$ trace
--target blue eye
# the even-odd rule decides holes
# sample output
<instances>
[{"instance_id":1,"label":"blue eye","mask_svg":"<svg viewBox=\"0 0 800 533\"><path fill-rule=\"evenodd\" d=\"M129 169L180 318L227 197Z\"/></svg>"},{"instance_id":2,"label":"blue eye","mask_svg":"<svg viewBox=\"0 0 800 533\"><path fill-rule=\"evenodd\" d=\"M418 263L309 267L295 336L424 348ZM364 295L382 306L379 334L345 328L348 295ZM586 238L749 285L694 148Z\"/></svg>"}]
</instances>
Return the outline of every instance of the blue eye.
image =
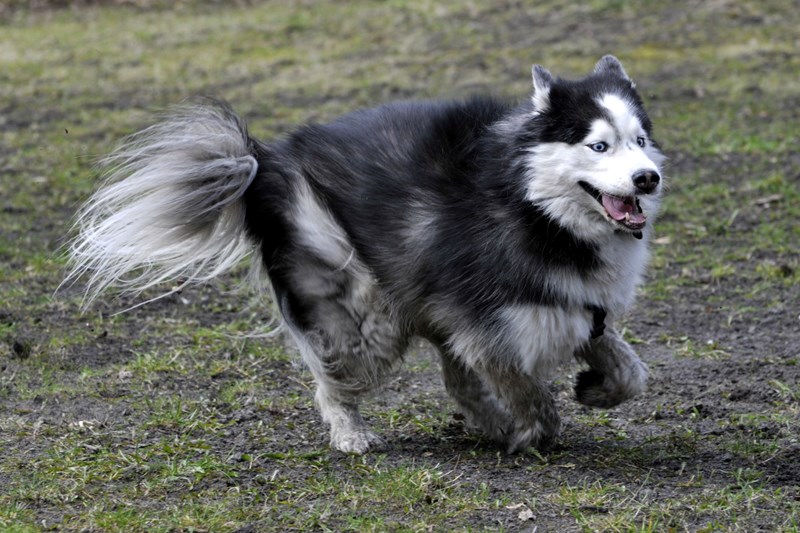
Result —
<instances>
[{"instance_id":1,"label":"blue eye","mask_svg":"<svg viewBox=\"0 0 800 533\"><path fill-rule=\"evenodd\" d=\"M640 136L636 138L638 146L644 148L646 144L646 141L644 137Z\"/></svg>"},{"instance_id":2,"label":"blue eye","mask_svg":"<svg viewBox=\"0 0 800 533\"><path fill-rule=\"evenodd\" d=\"M592 143L588 145L587 146L594 151L600 153L606 152L608 149L608 144L604 142L595 142L597 143Z\"/></svg>"}]
</instances>

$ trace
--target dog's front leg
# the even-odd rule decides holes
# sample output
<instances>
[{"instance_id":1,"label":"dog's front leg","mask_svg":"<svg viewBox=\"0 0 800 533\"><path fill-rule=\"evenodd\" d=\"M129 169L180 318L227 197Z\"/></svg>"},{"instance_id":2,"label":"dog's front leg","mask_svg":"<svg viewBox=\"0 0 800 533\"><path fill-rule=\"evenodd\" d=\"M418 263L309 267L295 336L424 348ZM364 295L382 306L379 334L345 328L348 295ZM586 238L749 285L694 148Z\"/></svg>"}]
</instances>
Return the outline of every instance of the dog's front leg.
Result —
<instances>
[{"instance_id":1,"label":"dog's front leg","mask_svg":"<svg viewBox=\"0 0 800 533\"><path fill-rule=\"evenodd\" d=\"M511 414L513 421L512 429L505 439L508 453L520 452L530 446L541 449L546 448L558 434L560 429L560 419L551 393L546 382L539 377L522 372L511 365L507 366L497 365L487 365L479 370L489 386Z\"/></svg>"},{"instance_id":2,"label":"dog's front leg","mask_svg":"<svg viewBox=\"0 0 800 533\"><path fill-rule=\"evenodd\" d=\"M514 423L508 410L499 402L497 397L476 372L455 358L446 345L438 344L441 356L443 380L448 392L457 403L461 414L465 416L467 423L482 430L497 442L505 443L514 428Z\"/></svg>"},{"instance_id":3,"label":"dog's front leg","mask_svg":"<svg viewBox=\"0 0 800 533\"><path fill-rule=\"evenodd\" d=\"M594 407L612 407L645 391L648 370L646 365L642 362L628 343L621 336L614 328L607 327L601 335L591 340L588 345L577 351L576 356L589 364L590 369L582 372L578 375L575 387L577 400L583 404Z\"/></svg>"}]
</instances>

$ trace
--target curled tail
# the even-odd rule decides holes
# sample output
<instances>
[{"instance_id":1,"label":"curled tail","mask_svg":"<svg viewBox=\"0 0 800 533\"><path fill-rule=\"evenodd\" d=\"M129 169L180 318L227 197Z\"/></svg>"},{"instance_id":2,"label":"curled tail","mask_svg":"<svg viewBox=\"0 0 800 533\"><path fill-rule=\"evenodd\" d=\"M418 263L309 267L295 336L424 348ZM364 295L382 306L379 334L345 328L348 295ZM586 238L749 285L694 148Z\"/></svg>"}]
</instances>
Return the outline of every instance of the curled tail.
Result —
<instances>
[{"instance_id":1,"label":"curled tail","mask_svg":"<svg viewBox=\"0 0 800 533\"><path fill-rule=\"evenodd\" d=\"M181 280L181 285L210 280L234 266L253 249L244 232L244 194L256 175L258 164L244 123L225 103L205 99L202 103L176 106L162 121L133 135L101 162L107 173L104 183L79 212L75 224L77 235L70 244L71 271L67 278L68 283L85 275L87 282L85 304L91 303L106 287L116 286L124 293L138 293L163 282Z\"/></svg>"}]
</instances>

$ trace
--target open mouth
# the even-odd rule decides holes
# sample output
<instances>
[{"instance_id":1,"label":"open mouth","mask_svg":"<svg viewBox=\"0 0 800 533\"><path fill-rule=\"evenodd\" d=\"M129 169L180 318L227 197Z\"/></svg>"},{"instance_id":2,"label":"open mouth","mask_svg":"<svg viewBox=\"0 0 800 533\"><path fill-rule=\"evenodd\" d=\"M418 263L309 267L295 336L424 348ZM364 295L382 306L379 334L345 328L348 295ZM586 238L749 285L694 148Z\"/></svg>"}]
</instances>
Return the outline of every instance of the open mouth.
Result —
<instances>
[{"instance_id":1,"label":"open mouth","mask_svg":"<svg viewBox=\"0 0 800 533\"><path fill-rule=\"evenodd\" d=\"M641 231L646 224L646 215L643 213L638 200L635 196L628 196L620 197L606 194L601 192L597 189L585 182L579 182L581 187L601 204L610 218L624 228L632 232L635 237L641 238L642 234Z\"/></svg>"}]
</instances>

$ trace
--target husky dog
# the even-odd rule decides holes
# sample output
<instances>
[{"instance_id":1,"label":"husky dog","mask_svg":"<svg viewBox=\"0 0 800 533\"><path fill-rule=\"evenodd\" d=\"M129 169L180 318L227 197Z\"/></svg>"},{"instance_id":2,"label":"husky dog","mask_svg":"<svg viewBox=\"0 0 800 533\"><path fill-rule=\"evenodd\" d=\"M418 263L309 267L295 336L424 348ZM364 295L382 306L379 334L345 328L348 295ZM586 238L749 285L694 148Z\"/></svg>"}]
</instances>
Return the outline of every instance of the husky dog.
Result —
<instances>
[{"instance_id":1,"label":"husky dog","mask_svg":"<svg viewBox=\"0 0 800 533\"><path fill-rule=\"evenodd\" d=\"M200 283L219 275L250 254L268 276L279 311L316 382L316 403L330 428L331 446L358 455L383 444L359 414L359 400L381 383L400 362L412 337L428 339L440 352L444 385L468 421L513 452L546 444L558 434L559 418L548 385L548 370L574 356L588 364L574 385L578 402L591 406L611 407L644 391L648 370L613 324L632 303L647 262L647 243L663 186L660 168L663 157L651 136L652 126L633 83L615 56L604 56L587 77L579 80L555 79L545 67L533 66L533 97L517 106L484 96L456 102L402 102L350 113L327 124L307 124L283 139L265 143L250 136L243 121L223 102L208 100L177 107L160 122L132 136L105 160L108 178L77 216L70 280L86 275L88 302L110 285L132 294L165 282Z\"/></svg>"}]
</instances>

